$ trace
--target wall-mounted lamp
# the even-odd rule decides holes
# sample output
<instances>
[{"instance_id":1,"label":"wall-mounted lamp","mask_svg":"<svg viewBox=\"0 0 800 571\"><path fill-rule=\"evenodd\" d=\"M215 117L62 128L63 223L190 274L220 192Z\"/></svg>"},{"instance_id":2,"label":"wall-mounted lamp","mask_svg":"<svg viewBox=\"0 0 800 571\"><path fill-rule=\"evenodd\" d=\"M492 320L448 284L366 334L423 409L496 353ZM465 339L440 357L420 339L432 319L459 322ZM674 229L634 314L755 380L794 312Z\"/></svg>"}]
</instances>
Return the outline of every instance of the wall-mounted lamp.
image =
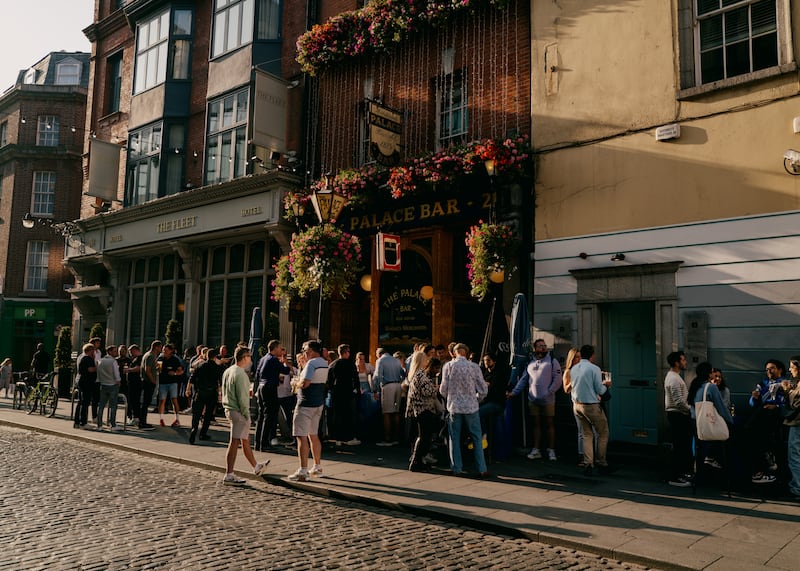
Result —
<instances>
[{"instance_id":1,"label":"wall-mounted lamp","mask_svg":"<svg viewBox=\"0 0 800 571\"><path fill-rule=\"evenodd\" d=\"M372 285L371 280L371 274L364 274L360 280L360 286L364 292L371 292Z\"/></svg>"},{"instance_id":2,"label":"wall-mounted lamp","mask_svg":"<svg viewBox=\"0 0 800 571\"><path fill-rule=\"evenodd\" d=\"M432 286L428 285L424 286L420 289L420 295L423 299L427 300L431 300L434 296L434 291Z\"/></svg>"},{"instance_id":3,"label":"wall-mounted lamp","mask_svg":"<svg viewBox=\"0 0 800 571\"><path fill-rule=\"evenodd\" d=\"M614 262L625 261L626 257L624 253L616 253L611 257L611 261Z\"/></svg>"},{"instance_id":4,"label":"wall-mounted lamp","mask_svg":"<svg viewBox=\"0 0 800 571\"><path fill-rule=\"evenodd\" d=\"M788 149L784 154L784 160L783 162L784 168L788 174L795 176L800 175L800 152L793 149Z\"/></svg>"},{"instance_id":5,"label":"wall-mounted lamp","mask_svg":"<svg viewBox=\"0 0 800 571\"><path fill-rule=\"evenodd\" d=\"M495 161L492 159L488 159L484 161L484 166L485 164L486 171L489 177L494 177L495 175Z\"/></svg>"},{"instance_id":6,"label":"wall-mounted lamp","mask_svg":"<svg viewBox=\"0 0 800 571\"><path fill-rule=\"evenodd\" d=\"M22 219L22 224L25 229L33 229L36 225L49 228L55 231L64 237L69 237L80 232L80 227L75 221L65 221L61 222L48 218L35 217L28 211Z\"/></svg>"}]
</instances>

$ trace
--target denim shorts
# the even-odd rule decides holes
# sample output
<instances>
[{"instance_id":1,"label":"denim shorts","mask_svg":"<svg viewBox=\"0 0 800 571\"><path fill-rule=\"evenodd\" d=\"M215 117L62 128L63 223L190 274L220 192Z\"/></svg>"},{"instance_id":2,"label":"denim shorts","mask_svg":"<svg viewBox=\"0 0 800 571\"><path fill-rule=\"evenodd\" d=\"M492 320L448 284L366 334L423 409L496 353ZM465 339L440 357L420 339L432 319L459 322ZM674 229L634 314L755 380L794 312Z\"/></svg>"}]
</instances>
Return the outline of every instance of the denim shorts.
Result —
<instances>
[{"instance_id":1,"label":"denim shorts","mask_svg":"<svg viewBox=\"0 0 800 571\"><path fill-rule=\"evenodd\" d=\"M160 384L158 390L158 400L164 400L169 397L170 399L177 398L178 394L178 383L171 383L167 384Z\"/></svg>"}]
</instances>

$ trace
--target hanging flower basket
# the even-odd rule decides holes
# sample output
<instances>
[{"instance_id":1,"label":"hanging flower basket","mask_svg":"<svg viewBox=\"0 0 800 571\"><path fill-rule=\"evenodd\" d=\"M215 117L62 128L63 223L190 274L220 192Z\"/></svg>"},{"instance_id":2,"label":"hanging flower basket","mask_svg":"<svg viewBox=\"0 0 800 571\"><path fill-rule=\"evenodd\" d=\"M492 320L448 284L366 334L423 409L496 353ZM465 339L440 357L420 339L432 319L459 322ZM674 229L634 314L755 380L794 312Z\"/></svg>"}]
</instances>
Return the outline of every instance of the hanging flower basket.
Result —
<instances>
[{"instance_id":1,"label":"hanging flower basket","mask_svg":"<svg viewBox=\"0 0 800 571\"><path fill-rule=\"evenodd\" d=\"M388 169L372 164L359 168L341 170L327 181L329 187L346 196L349 206L357 206L381 196L389 196L395 199L432 192L444 192L457 187L469 176L486 176L484 161L491 159L495 162L495 177L498 182L510 182L530 177L532 168L530 143L528 135L521 135L513 138L499 139L485 139L451 147L423 156L410 159L406 164ZM309 197L314 190L321 190L324 183L317 181L304 191L287 195L285 202L285 216L290 220L295 220L294 204L306 213L311 212Z\"/></svg>"},{"instance_id":2,"label":"hanging flower basket","mask_svg":"<svg viewBox=\"0 0 800 571\"><path fill-rule=\"evenodd\" d=\"M322 298L344 297L361 274L361 246L358 238L331 224L315 225L298 234L293 235L289 254L281 257L274 267L276 274L273 284L273 299L280 302L285 308L295 297L306 298L311 292L321 290Z\"/></svg>"},{"instance_id":3,"label":"hanging flower basket","mask_svg":"<svg viewBox=\"0 0 800 571\"><path fill-rule=\"evenodd\" d=\"M466 236L465 242L468 248L468 260L467 267L471 288L471 296L483 300L489 292L490 283L500 283L511 276L516 267L512 267L512 260L518 245L518 238L512 227L506 224L496 224L479 221L478 225L472 226Z\"/></svg>"}]
</instances>

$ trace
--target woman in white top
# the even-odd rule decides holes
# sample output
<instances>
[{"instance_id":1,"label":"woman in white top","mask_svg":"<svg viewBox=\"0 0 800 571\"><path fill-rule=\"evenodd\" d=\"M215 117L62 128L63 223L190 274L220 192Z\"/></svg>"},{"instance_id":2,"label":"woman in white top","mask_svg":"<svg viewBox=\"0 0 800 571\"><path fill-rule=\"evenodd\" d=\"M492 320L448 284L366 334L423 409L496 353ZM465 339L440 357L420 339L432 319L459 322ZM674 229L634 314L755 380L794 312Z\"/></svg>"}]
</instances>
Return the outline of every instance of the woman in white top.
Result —
<instances>
[{"instance_id":1,"label":"woman in white top","mask_svg":"<svg viewBox=\"0 0 800 571\"><path fill-rule=\"evenodd\" d=\"M6 357L0 365L0 389L5 389L5 398L8 398L9 389L11 386L11 381L13 374L12 360Z\"/></svg>"}]
</instances>

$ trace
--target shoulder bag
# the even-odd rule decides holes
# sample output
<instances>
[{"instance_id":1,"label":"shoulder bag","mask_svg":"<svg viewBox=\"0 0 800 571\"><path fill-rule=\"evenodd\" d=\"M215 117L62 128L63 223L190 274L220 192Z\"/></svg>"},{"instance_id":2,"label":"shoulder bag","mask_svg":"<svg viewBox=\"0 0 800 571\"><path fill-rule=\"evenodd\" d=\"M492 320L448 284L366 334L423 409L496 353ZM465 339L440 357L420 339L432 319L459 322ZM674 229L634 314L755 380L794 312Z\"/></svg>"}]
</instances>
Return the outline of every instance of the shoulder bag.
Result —
<instances>
[{"instance_id":1,"label":"shoulder bag","mask_svg":"<svg viewBox=\"0 0 800 571\"><path fill-rule=\"evenodd\" d=\"M729 437L729 430L727 424L717 411L713 401L706 400L709 386L707 382L703 392L703 400L699 402L695 403L697 433L699 440L706 441L726 441Z\"/></svg>"}]
</instances>

